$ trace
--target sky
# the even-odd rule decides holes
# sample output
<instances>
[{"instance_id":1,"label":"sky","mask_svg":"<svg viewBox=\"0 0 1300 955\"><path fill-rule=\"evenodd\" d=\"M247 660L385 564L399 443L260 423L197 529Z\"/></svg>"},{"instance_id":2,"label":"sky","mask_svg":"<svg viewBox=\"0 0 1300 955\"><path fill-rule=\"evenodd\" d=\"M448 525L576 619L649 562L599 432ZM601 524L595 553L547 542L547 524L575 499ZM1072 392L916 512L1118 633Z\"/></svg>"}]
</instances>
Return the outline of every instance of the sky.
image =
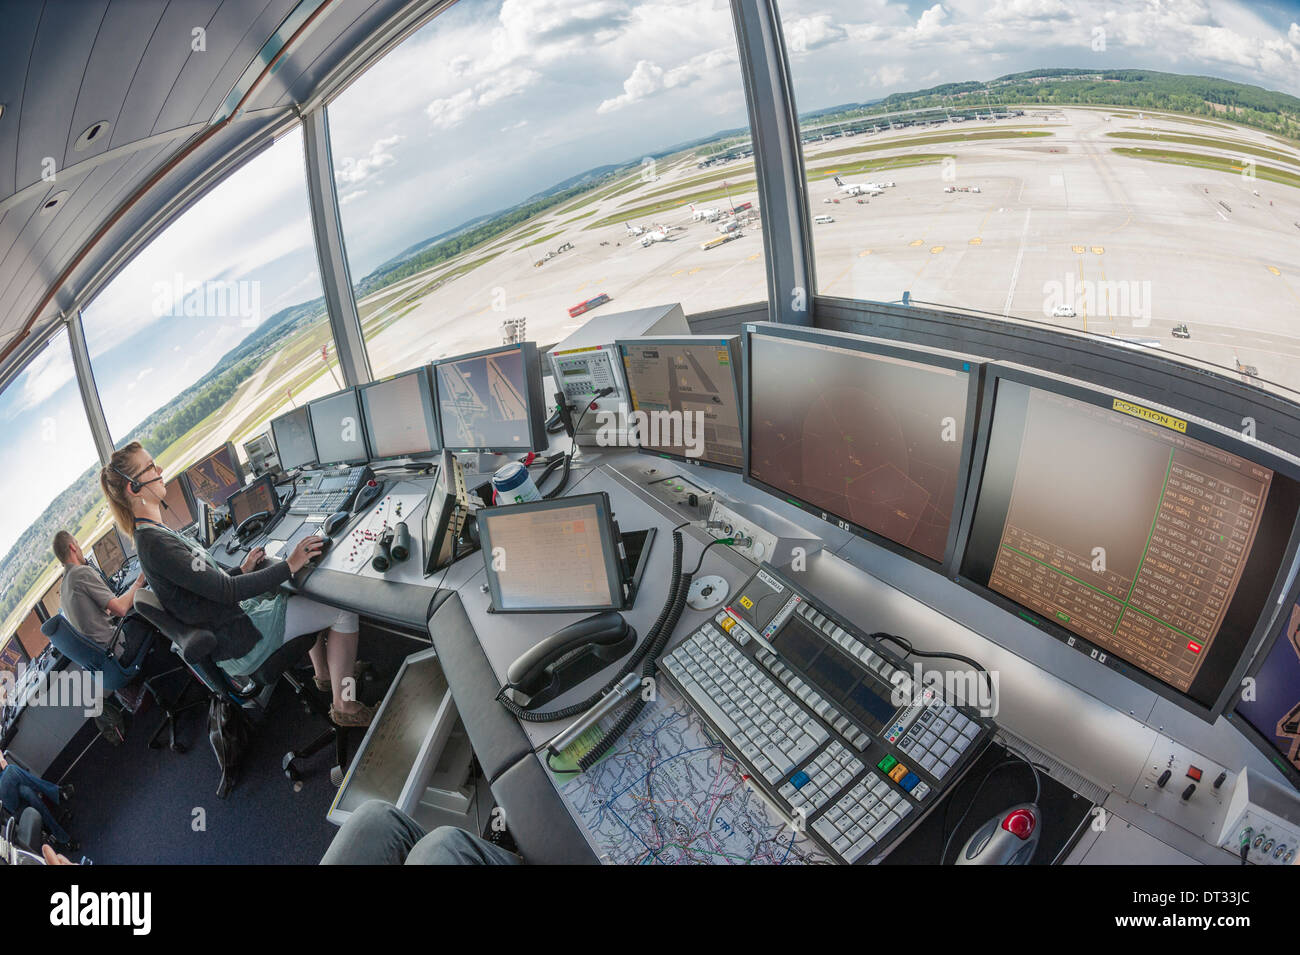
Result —
<instances>
[{"instance_id":1,"label":"sky","mask_svg":"<svg viewBox=\"0 0 1300 955\"><path fill-rule=\"evenodd\" d=\"M355 281L410 245L483 213L499 210L588 168L628 160L747 121L729 4L718 0L460 0L355 81L329 108L331 143L350 266ZM944 0L934 3L887 0L784 0L780 6L799 110L806 111L954 81L984 79L1037 67L1145 68L1222 77L1300 95L1300 3L1246 3L1215 0ZM110 428L118 438L197 378L259 322L279 309L320 295L303 175L301 135L294 131L219 186L145 249L84 312L87 337ZM39 446L42 460L39 486L19 467L0 468L0 494L10 505L0 511L0 553L94 457L72 375L66 339L56 342L0 396L0 442L6 463L25 460L27 449ZM260 305L254 316L173 315L166 293L179 275L182 286L211 281L243 282L244 302ZM49 441L49 420L60 423Z\"/></svg>"}]
</instances>

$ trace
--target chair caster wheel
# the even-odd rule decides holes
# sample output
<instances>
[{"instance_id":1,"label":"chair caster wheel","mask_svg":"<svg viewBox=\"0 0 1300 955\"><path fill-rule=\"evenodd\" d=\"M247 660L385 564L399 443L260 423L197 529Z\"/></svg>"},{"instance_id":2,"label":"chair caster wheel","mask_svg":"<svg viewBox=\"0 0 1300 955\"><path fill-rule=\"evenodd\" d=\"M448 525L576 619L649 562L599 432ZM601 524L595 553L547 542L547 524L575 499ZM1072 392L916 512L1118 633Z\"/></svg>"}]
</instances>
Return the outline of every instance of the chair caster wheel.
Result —
<instances>
[{"instance_id":1,"label":"chair caster wheel","mask_svg":"<svg viewBox=\"0 0 1300 955\"><path fill-rule=\"evenodd\" d=\"M330 772L330 780L332 785L336 788L340 787L343 781L344 776L344 772L342 768L338 766L332 766Z\"/></svg>"},{"instance_id":2,"label":"chair caster wheel","mask_svg":"<svg viewBox=\"0 0 1300 955\"><path fill-rule=\"evenodd\" d=\"M282 769L288 779L295 783L300 783L302 777L300 772L295 764L296 756L292 753L287 753L282 759Z\"/></svg>"}]
</instances>

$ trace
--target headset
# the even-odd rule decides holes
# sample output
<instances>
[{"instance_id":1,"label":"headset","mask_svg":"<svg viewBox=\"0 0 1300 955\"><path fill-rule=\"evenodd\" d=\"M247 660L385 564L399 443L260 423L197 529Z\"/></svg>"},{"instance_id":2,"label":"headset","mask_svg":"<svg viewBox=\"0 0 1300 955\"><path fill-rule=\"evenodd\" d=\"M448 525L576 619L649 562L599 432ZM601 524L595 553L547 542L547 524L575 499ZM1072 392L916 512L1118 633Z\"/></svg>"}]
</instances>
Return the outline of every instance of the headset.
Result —
<instances>
[{"instance_id":1,"label":"headset","mask_svg":"<svg viewBox=\"0 0 1300 955\"><path fill-rule=\"evenodd\" d=\"M138 494L144 486L163 480L161 473L156 477L148 481L142 482L119 469L110 463L109 467L126 480L132 493Z\"/></svg>"}]
</instances>

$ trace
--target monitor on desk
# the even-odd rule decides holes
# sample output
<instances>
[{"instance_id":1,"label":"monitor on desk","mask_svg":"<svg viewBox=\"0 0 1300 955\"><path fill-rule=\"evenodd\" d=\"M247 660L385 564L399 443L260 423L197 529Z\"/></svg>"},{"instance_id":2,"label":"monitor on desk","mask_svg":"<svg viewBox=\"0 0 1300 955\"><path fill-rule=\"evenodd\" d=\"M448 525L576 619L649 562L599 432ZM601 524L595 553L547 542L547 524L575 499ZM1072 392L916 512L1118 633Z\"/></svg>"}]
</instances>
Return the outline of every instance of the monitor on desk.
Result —
<instances>
[{"instance_id":1,"label":"monitor on desk","mask_svg":"<svg viewBox=\"0 0 1300 955\"><path fill-rule=\"evenodd\" d=\"M1233 721L1243 732L1296 787L1300 789L1300 603L1289 602L1283 614L1271 647L1263 653L1253 669L1250 691L1237 700L1232 716Z\"/></svg>"},{"instance_id":2,"label":"monitor on desk","mask_svg":"<svg viewBox=\"0 0 1300 955\"><path fill-rule=\"evenodd\" d=\"M744 463L739 390L740 357L737 337L685 336L642 338L617 342L628 387L633 416L629 426L641 450L692 463L739 471Z\"/></svg>"},{"instance_id":3,"label":"monitor on desk","mask_svg":"<svg viewBox=\"0 0 1300 955\"><path fill-rule=\"evenodd\" d=\"M421 367L392 377L362 385L358 389L366 432L366 438L373 460L426 457L442 449L428 367Z\"/></svg>"},{"instance_id":4,"label":"monitor on desk","mask_svg":"<svg viewBox=\"0 0 1300 955\"><path fill-rule=\"evenodd\" d=\"M185 474L179 474L166 484L162 515L164 524L172 530L183 531L194 525L196 518Z\"/></svg>"},{"instance_id":5,"label":"monitor on desk","mask_svg":"<svg viewBox=\"0 0 1300 955\"><path fill-rule=\"evenodd\" d=\"M831 332L767 324L746 325L745 425L746 481L935 570L942 570L953 550L968 476L979 380L979 363L949 352Z\"/></svg>"},{"instance_id":6,"label":"monitor on desk","mask_svg":"<svg viewBox=\"0 0 1300 955\"><path fill-rule=\"evenodd\" d=\"M531 341L440 360L433 365L433 370L443 447L457 451L501 452L545 450L548 443L544 421L544 400L536 347Z\"/></svg>"},{"instance_id":7,"label":"monitor on desk","mask_svg":"<svg viewBox=\"0 0 1300 955\"><path fill-rule=\"evenodd\" d=\"M313 443L315 447L317 462L323 466L364 464L370 459L356 389L349 388L310 402L307 406Z\"/></svg>"},{"instance_id":8,"label":"monitor on desk","mask_svg":"<svg viewBox=\"0 0 1300 955\"><path fill-rule=\"evenodd\" d=\"M60 573L42 595L40 603L47 618L52 617L59 613L61 605L61 595L62 573Z\"/></svg>"},{"instance_id":9,"label":"monitor on desk","mask_svg":"<svg viewBox=\"0 0 1300 955\"><path fill-rule=\"evenodd\" d=\"M1254 653L1270 631L1297 547L1296 517L1300 504L1300 464L1241 436L1137 399L1109 394L1077 382L1009 366L990 365L983 401L992 412L982 417L971 495L963 515L958 582L1211 723L1228 703Z\"/></svg>"},{"instance_id":10,"label":"monitor on desk","mask_svg":"<svg viewBox=\"0 0 1300 955\"><path fill-rule=\"evenodd\" d=\"M244 475L233 445L227 442L186 469L184 474L195 497L205 501L212 507L219 507L225 504L231 495L244 485Z\"/></svg>"},{"instance_id":11,"label":"monitor on desk","mask_svg":"<svg viewBox=\"0 0 1300 955\"><path fill-rule=\"evenodd\" d=\"M458 557L457 546L469 513L469 501L462 467L453 452L444 449L440 467L427 501L422 524L422 540L425 565L424 576L428 577L436 570L446 567Z\"/></svg>"},{"instance_id":12,"label":"monitor on desk","mask_svg":"<svg viewBox=\"0 0 1300 955\"><path fill-rule=\"evenodd\" d=\"M126 561L126 556L121 544L116 528L110 527L108 531L92 544L92 552L98 567L108 578L116 575Z\"/></svg>"},{"instance_id":13,"label":"monitor on desk","mask_svg":"<svg viewBox=\"0 0 1300 955\"><path fill-rule=\"evenodd\" d=\"M268 474L261 477L232 496L228 502L232 523L237 528L248 518L263 512L274 516L279 507L279 501L272 476Z\"/></svg>"},{"instance_id":14,"label":"monitor on desk","mask_svg":"<svg viewBox=\"0 0 1300 955\"><path fill-rule=\"evenodd\" d=\"M493 610L499 612L620 610L624 605L623 573L611 507L606 493L597 493L482 509L476 514Z\"/></svg>"},{"instance_id":15,"label":"monitor on desk","mask_svg":"<svg viewBox=\"0 0 1300 955\"><path fill-rule=\"evenodd\" d=\"M271 420L271 429L281 468L286 474L299 468L316 465L318 459L311 428L307 406L302 406Z\"/></svg>"}]
</instances>

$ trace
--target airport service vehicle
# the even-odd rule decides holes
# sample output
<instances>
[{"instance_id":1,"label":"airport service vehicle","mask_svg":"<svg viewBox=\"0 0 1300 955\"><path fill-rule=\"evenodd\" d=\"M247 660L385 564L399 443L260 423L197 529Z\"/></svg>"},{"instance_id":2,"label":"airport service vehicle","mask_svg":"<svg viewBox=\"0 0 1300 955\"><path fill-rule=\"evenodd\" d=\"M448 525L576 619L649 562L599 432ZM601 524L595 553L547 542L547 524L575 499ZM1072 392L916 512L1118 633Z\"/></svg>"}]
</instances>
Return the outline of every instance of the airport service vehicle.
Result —
<instances>
[{"instance_id":1,"label":"airport service vehicle","mask_svg":"<svg viewBox=\"0 0 1300 955\"><path fill-rule=\"evenodd\" d=\"M578 304L568 309L570 316L575 317L591 310L612 300L609 295L604 292L594 297Z\"/></svg>"},{"instance_id":2,"label":"airport service vehicle","mask_svg":"<svg viewBox=\"0 0 1300 955\"><path fill-rule=\"evenodd\" d=\"M690 207L692 214L692 221L702 221L710 222L715 220L722 215L722 211L715 208L697 208L692 204Z\"/></svg>"},{"instance_id":3,"label":"airport service vehicle","mask_svg":"<svg viewBox=\"0 0 1300 955\"><path fill-rule=\"evenodd\" d=\"M1062 317L1069 318L1076 317L1076 313L1072 306L1064 305L1059 305L1054 308L1052 313L1053 317Z\"/></svg>"},{"instance_id":4,"label":"airport service vehicle","mask_svg":"<svg viewBox=\"0 0 1300 955\"><path fill-rule=\"evenodd\" d=\"M835 221L832 215L823 214L822 215L818 215L814 218L814 222L818 224L827 224L832 223Z\"/></svg>"},{"instance_id":5,"label":"airport service vehicle","mask_svg":"<svg viewBox=\"0 0 1300 955\"><path fill-rule=\"evenodd\" d=\"M1171 332L1173 337L1181 339L1190 339L1191 335L1188 326L1184 323L1173 325Z\"/></svg>"}]
</instances>

